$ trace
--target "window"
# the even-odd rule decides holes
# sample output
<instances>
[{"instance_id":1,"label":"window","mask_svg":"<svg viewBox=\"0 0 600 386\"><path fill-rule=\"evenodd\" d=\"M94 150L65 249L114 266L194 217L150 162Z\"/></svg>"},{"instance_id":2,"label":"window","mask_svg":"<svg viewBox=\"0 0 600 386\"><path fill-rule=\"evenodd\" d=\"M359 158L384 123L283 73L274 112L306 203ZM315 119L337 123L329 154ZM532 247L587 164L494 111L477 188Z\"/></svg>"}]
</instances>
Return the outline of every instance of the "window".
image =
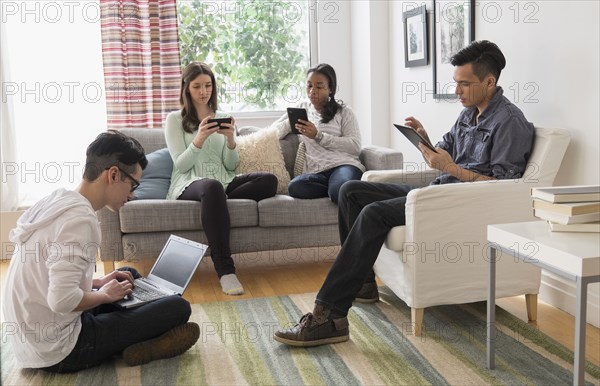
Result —
<instances>
[{"instance_id":1,"label":"window","mask_svg":"<svg viewBox=\"0 0 600 386\"><path fill-rule=\"evenodd\" d=\"M219 109L231 112L248 112L270 110L282 110L302 99L304 95L305 74L311 63L310 37L316 35L310 33L309 2L305 1L213 0L178 0L178 15L180 46L182 67L195 60L207 63L215 73L219 89Z\"/></svg>"},{"instance_id":2,"label":"window","mask_svg":"<svg viewBox=\"0 0 600 386\"><path fill-rule=\"evenodd\" d=\"M19 193L18 202L20 206L27 206L61 187L72 189L76 187L82 177L86 148L98 134L106 129L106 108L100 33L100 10L98 0L84 2L62 1L2 1L2 19L5 42L0 48L2 57L8 59L6 78L2 78L2 103L12 102L14 117L14 129L2 126L4 140L4 130L13 130L16 159L2 159L2 178L15 175Z\"/></svg>"},{"instance_id":3,"label":"window","mask_svg":"<svg viewBox=\"0 0 600 386\"><path fill-rule=\"evenodd\" d=\"M27 206L60 187L74 189L82 176L86 147L98 134L106 129L106 94L111 91L105 89L102 59L99 0L76 2L66 0L52 1L6 1L1 2L2 33L3 43L0 48L3 61L2 94L3 105L10 101L13 126L9 129L2 127L3 133L9 130L15 158L2 158L2 181L16 176L19 194L19 206ZM178 0L179 24L182 64L193 60L202 60L210 64L216 74L220 89L220 109L233 112L281 110L304 97L305 72L310 66L310 39L317 36L309 31L317 25L308 21L314 4L307 1L202 0Z\"/></svg>"}]
</instances>

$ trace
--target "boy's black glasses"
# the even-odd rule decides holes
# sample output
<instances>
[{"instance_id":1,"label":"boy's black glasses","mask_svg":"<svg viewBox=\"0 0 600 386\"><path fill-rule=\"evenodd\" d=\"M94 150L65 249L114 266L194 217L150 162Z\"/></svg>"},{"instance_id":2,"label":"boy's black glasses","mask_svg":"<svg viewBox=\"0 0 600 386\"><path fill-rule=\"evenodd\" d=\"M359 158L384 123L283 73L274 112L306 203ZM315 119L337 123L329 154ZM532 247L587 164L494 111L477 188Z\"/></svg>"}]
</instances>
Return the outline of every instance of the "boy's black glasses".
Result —
<instances>
[{"instance_id":1,"label":"boy's black glasses","mask_svg":"<svg viewBox=\"0 0 600 386\"><path fill-rule=\"evenodd\" d=\"M131 193L133 192L139 187L140 183L139 181L135 179L135 178L118 166L117 166L120 172L122 172L125 176L131 180L132 184L130 191Z\"/></svg>"},{"instance_id":2,"label":"boy's black glasses","mask_svg":"<svg viewBox=\"0 0 600 386\"><path fill-rule=\"evenodd\" d=\"M128 173L121 168L120 166L116 165L115 165L121 173L123 173L126 177L130 179L132 183L130 191L131 194L133 192L139 187L140 183L140 182ZM109 168L105 169L108 170Z\"/></svg>"}]
</instances>

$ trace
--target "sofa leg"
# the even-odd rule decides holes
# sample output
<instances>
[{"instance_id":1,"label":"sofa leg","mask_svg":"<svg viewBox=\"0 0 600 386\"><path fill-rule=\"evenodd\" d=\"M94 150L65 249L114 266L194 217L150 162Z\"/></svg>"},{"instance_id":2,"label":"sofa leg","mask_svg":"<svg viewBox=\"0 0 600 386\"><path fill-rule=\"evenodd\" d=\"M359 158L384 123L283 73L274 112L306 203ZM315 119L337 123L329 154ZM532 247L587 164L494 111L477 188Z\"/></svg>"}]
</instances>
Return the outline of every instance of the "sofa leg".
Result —
<instances>
[{"instance_id":1,"label":"sofa leg","mask_svg":"<svg viewBox=\"0 0 600 386\"><path fill-rule=\"evenodd\" d=\"M528 318L529 321L536 321L537 319L537 309L538 301L537 299L538 295L536 294L526 294L525 296L526 302L526 306Z\"/></svg>"},{"instance_id":2,"label":"sofa leg","mask_svg":"<svg viewBox=\"0 0 600 386\"><path fill-rule=\"evenodd\" d=\"M115 270L115 266L114 261L102 261L103 276L104 275L106 275Z\"/></svg>"},{"instance_id":3,"label":"sofa leg","mask_svg":"<svg viewBox=\"0 0 600 386\"><path fill-rule=\"evenodd\" d=\"M423 320L424 312L424 308L413 308L415 307L411 308L411 320L412 324L414 327L414 335L417 336L421 336Z\"/></svg>"}]
</instances>

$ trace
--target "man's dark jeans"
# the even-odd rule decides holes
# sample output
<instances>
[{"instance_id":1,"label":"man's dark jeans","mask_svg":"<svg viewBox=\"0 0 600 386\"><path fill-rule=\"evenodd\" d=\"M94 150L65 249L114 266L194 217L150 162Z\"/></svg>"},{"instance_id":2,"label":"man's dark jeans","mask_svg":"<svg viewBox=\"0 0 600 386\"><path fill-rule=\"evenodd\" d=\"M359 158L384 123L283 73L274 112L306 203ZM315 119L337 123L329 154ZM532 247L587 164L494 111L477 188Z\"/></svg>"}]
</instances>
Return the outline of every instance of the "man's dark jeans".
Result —
<instances>
[{"instance_id":1,"label":"man's dark jeans","mask_svg":"<svg viewBox=\"0 0 600 386\"><path fill-rule=\"evenodd\" d=\"M191 314L190 304L180 296L174 295L128 310L122 310L111 304L105 304L82 313L80 321L82 325L75 347L67 357L57 364L43 369L52 372L73 372L95 366L99 364L133 344L148 340L161 335L171 329L187 322ZM132 272L135 279L141 276L134 268L121 268Z\"/></svg>"},{"instance_id":2,"label":"man's dark jeans","mask_svg":"<svg viewBox=\"0 0 600 386\"><path fill-rule=\"evenodd\" d=\"M363 283L373 274L372 268L388 233L391 228L405 224L405 211L406 197L412 187L401 184L376 183L360 181L349 181L342 186L339 197L339 228L342 247L324 282L316 298L316 303L324 306L339 314L346 315Z\"/></svg>"}]
</instances>

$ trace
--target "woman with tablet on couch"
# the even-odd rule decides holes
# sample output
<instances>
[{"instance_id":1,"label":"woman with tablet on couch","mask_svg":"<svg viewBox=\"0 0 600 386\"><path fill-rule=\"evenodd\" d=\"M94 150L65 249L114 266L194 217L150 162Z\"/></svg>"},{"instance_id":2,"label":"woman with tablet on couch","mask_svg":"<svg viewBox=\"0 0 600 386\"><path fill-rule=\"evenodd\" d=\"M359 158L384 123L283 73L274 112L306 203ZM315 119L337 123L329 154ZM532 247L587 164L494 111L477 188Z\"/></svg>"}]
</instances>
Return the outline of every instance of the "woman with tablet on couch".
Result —
<instances>
[{"instance_id":1,"label":"woman with tablet on couch","mask_svg":"<svg viewBox=\"0 0 600 386\"><path fill-rule=\"evenodd\" d=\"M227 198L261 200L275 195L278 181L273 174L260 172L236 176L235 170L239 162L239 155L236 148L235 121L231 116L217 112L217 90L215 77L211 69L204 63L192 62L185 69L182 75L180 98L181 110L172 112L166 117L165 131L166 143L174 163L170 188L166 199L192 200L201 202L201 222L211 250L211 256L224 293L231 295L239 295L245 292L235 273L235 268L230 249L230 218L226 202Z\"/></svg>"},{"instance_id":2,"label":"woman with tablet on couch","mask_svg":"<svg viewBox=\"0 0 600 386\"><path fill-rule=\"evenodd\" d=\"M338 203L338 193L344 182L351 180L360 180L365 169L359 159L361 147L361 138L357 120L352 110L335 99L337 84L336 74L332 66L325 64L321 64L307 71L306 88L308 100L299 103L296 107L306 109L308 121L300 118L295 126L301 143L305 148L306 161L304 167L304 173L293 178L288 187L289 195L296 198L311 199L325 197L329 197L334 203ZM291 132L296 132L291 127L287 113L271 125L277 127L282 138Z\"/></svg>"}]
</instances>

